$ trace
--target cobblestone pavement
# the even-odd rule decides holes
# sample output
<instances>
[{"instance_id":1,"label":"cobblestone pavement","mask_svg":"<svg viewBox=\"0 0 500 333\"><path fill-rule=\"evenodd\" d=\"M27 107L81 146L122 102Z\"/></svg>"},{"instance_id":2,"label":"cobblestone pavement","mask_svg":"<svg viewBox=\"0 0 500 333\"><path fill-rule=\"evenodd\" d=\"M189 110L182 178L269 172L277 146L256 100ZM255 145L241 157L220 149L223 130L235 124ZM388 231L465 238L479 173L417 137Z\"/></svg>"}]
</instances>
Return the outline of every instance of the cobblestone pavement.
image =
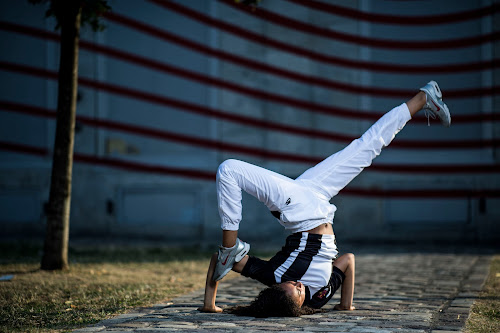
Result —
<instances>
[{"instance_id":1,"label":"cobblestone pavement","mask_svg":"<svg viewBox=\"0 0 500 333\"><path fill-rule=\"evenodd\" d=\"M166 304L159 304L151 308L137 310L99 323L97 325L80 329L74 332L170 332L174 331L193 332L220 332L235 331L256 332L269 331L292 332L296 331L311 332L454 332L462 330L473 302L478 296L487 274L491 256L472 254L436 254L386 253L356 255L356 284L354 300L356 311L346 312L333 311L333 306L338 302L340 290L324 308L325 312L296 318L273 318L259 319L248 317L240 317L228 314L207 314L196 311L202 302L203 290L179 297ZM263 287L260 283L241 277L222 282L219 286L218 305L224 307L250 302Z\"/></svg>"}]
</instances>

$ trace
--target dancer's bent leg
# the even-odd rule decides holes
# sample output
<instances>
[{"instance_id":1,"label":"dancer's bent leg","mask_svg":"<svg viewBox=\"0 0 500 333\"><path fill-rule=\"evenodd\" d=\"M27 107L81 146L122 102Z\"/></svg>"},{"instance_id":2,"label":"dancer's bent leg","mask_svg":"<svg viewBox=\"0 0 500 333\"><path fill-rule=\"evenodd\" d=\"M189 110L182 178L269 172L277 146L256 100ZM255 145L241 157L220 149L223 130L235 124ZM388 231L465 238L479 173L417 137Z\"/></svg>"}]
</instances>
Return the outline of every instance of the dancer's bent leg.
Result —
<instances>
[{"instance_id":1,"label":"dancer's bent leg","mask_svg":"<svg viewBox=\"0 0 500 333\"><path fill-rule=\"evenodd\" d=\"M237 231L242 217L242 190L253 196L266 205L271 210L277 210L275 203L282 201L284 195L283 190L287 184L293 184L293 180L280 174L274 172L261 167L237 160L231 159L222 163L219 167L216 180L219 212L221 220L221 229L229 231Z\"/></svg>"},{"instance_id":2,"label":"dancer's bent leg","mask_svg":"<svg viewBox=\"0 0 500 333\"><path fill-rule=\"evenodd\" d=\"M237 238L239 226L242 216L242 207L241 203L242 195L242 189L262 202L271 210L276 210L275 203L279 200L283 200L284 195L282 189L284 183L293 184L293 180L284 176L263 168L244 162L236 160L227 160L220 165L217 174L217 191L219 208L219 212L221 219L221 227L223 231L223 235L222 245L219 250L213 280L217 281L221 279L230 271L234 264L240 261L248 252L250 248L249 244L243 242Z\"/></svg>"}]
</instances>

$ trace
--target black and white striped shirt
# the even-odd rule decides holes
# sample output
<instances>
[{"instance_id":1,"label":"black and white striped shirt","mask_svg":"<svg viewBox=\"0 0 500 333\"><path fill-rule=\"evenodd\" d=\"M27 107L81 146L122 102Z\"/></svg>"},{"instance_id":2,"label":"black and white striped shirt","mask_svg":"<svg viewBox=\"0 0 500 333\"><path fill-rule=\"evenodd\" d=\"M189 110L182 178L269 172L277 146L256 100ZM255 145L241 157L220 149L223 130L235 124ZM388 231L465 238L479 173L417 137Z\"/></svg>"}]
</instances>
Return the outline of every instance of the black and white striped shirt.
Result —
<instances>
[{"instance_id":1,"label":"black and white striped shirt","mask_svg":"<svg viewBox=\"0 0 500 333\"><path fill-rule=\"evenodd\" d=\"M287 237L285 246L274 256L268 262L252 256L251 255L242 272L242 275L255 279L269 286L275 284L290 281L299 281L306 286L306 304L315 307L321 307L328 301L343 281L344 275L341 271L335 268L332 264L338 253L334 235L326 235L312 234L305 232L293 234Z\"/></svg>"}]
</instances>

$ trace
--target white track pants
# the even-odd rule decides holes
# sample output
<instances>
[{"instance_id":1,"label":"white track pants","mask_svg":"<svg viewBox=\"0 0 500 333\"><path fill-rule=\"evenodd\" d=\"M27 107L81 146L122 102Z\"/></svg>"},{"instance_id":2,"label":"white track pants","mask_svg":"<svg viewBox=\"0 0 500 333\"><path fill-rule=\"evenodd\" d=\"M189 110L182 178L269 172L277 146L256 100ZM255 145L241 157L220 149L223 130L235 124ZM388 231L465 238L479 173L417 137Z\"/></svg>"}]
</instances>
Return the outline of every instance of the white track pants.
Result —
<instances>
[{"instance_id":1,"label":"white track pants","mask_svg":"<svg viewBox=\"0 0 500 333\"><path fill-rule=\"evenodd\" d=\"M332 223L336 207L328 202L366 167L370 166L374 158L379 155L382 149L389 144L411 118L407 104L402 104L384 115L363 134L360 138L355 140L342 150L332 155L313 167L307 170L295 180L269 170L238 160L227 160L220 165L217 172L217 191L222 230L238 230L242 215L242 190L255 197L262 202L272 211L277 211L281 213L279 221L288 230L295 232L310 230L324 223Z\"/></svg>"}]
</instances>

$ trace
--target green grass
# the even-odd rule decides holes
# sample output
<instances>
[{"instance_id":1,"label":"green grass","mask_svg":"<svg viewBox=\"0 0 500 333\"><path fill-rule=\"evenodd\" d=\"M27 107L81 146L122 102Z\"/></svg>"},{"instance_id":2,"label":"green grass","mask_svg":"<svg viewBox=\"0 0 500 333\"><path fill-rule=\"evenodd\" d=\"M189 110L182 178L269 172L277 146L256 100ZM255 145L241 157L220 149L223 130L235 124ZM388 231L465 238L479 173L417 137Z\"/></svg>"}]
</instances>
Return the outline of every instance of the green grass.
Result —
<instances>
[{"instance_id":1,"label":"green grass","mask_svg":"<svg viewBox=\"0 0 500 333\"><path fill-rule=\"evenodd\" d=\"M40 252L41 246L30 244L0 244L0 275L14 274L14 280L0 282L0 332L53 332L66 331L98 322L137 307L148 306L170 300L175 297L203 287L210 254L191 249L138 248L74 249L70 251L70 270L49 272L39 270Z\"/></svg>"},{"instance_id":2,"label":"green grass","mask_svg":"<svg viewBox=\"0 0 500 333\"><path fill-rule=\"evenodd\" d=\"M500 256L496 255L493 259L490 267L490 271L481 294L472 307L470 315L466 324L466 328L465 332L472 333L483 333L500 332Z\"/></svg>"}]
</instances>

